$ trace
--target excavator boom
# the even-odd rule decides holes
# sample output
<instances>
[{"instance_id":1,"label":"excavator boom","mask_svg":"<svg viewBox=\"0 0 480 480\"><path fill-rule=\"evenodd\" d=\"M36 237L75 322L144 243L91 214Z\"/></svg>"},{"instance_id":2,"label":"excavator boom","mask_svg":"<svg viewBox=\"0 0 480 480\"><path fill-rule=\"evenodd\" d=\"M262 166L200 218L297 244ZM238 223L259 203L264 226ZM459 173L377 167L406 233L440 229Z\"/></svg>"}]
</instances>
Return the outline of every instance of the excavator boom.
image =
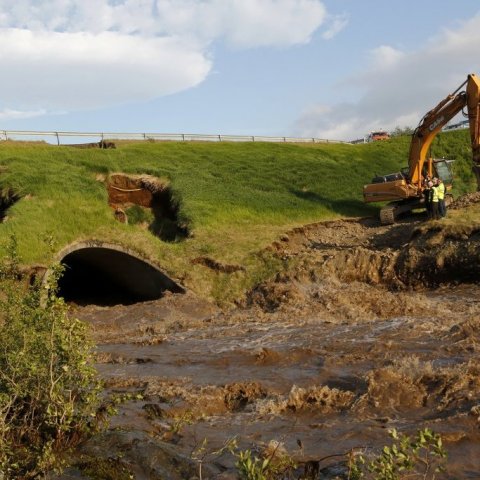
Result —
<instances>
[{"instance_id":1,"label":"excavator boom","mask_svg":"<svg viewBox=\"0 0 480 480\"><path fill-rule=\"evenodd\" d=\"M480 81L476 75L471 74L463 84L458 87L456 91L449 95L434 108L425 115L413 133L410 147L409 160L409 170L410 182L418 188L422 189L423 169L427 154L432 142L436 136L448 122L467 106L468 117L469 121L474 165L480 164L480 125L479 121ZM460 90L466 85L466 90Z\"/></svg>"}]
</instances>

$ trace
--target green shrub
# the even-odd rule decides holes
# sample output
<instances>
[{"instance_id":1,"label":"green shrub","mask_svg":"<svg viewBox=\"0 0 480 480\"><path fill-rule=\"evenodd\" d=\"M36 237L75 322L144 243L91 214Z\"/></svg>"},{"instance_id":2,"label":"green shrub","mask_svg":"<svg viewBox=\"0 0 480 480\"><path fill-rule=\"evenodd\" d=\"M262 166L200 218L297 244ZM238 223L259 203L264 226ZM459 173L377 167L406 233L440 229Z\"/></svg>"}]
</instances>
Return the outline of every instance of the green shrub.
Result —
<instances>
[{"instance_id":1,"label":"green shrub","mask_svg":"<svg viewBox=\"0 0 480 480\"><path fill-rule=\"evenodd\" d=\"M43 477L48 471L61 469L65 462L65 454L99 426L100 388L95 371L89 360L91 348L85 325L67 314L67 305L56 296L56 281L61 272L59 268L54 268L48 285L42 289L39 285L27 286L18 267L19 263L16 253L16 242L12 241L9 248L9 255L0 264L0 479L27 479Z\"/></svg>"},{"instance_id":2,"label":"green shrub","mask_svg":"<svg viewBox=\"0 0 480 480\"><path fill-rule=\"evenodd\" d=\"M232 450L232 453L238 458L235 465L240 478L244 480L271 480L289 478L296 466L294 460L285 450L282 443L275 441L271 441L259 457L253 454L251 450Z\"/></svg>"},{"instance_id":3,"label":"green shrub","mask_svg":"<svg viewBox=\"0 0 480 480\"><path fill-rule=\"evenodd\" d=\"M434 480L438 472L444 470L444 464L447 454L443 446L441 436L427 428L418 432L414 438L403 434L399 435L395 429L390 430L390 434L394 441L390 446L385 445L378 456L368 459L361 455L351 458L349 464L349 480L394 480L411 479Z\"/></svg>"}]
</instances>

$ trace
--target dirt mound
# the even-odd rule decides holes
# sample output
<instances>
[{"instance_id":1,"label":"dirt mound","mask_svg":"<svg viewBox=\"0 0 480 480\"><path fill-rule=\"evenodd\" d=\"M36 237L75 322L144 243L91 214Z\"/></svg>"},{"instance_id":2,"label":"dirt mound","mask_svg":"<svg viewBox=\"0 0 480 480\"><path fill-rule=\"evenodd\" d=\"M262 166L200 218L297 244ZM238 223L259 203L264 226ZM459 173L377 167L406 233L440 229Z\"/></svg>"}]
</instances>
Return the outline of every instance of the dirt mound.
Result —
<instances>
[{"instance_id":1,"label":"dirt mound","mask_svg":"<svg viewBox=\"0 0 480 480\"><path fill-rule=\"evenodd\" d=\"M457 199L453 202L449 208L453 210L462 209L472 205L480 202L480 192L472 192L474 193L469 193L462 196Z\"/></svg>"},{"instance_id":2,"label":"dirt mound","mask_svg":"<svg viewBox=\"0 0 480 480\"><path fill-rule=\"evenodd\" d=\"M469 226L454 228L441 226L419 228L413 232L412 239L406 247L400 252L395 266L398 277L407 285L413 286L436 287L443 283L453 283L478 282L480 278L480 271L478 267L478 260L480 252L480 233L477 226Z\"/></svg>"},{"instance_id":3,"label":"dirt mound","mask_svg":"<svg viewBox=\"0 0 480 480\"><path fill-rule=\"evenodd\" d=\"M449 225L426 224L415 220L389 226L382 226L371 219L352 220L320 223L293 230L272 245L271 250L287 264L286 271L271 281L258 285L247 294L247 305L256 304L266 311L275 311L283 304L293 304L301 302L308 294L304 286L315 283L323 284L336 280L349 283L356 282L383 286L392 291L397 291L407 288L431 288L446 283L475 282L480 281L480 272L476 262L480 255L480 231L476 226L453 227Z\"/></svg>"}]
</instances>

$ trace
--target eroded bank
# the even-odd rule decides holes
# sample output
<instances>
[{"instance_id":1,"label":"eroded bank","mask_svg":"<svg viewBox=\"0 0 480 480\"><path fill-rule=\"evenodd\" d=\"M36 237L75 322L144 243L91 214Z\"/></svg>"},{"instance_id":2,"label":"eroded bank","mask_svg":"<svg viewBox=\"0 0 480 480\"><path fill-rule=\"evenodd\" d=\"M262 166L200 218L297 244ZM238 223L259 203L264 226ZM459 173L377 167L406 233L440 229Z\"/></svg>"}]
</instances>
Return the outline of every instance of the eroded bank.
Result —
<instances>
[{"instance_id":1,"label":"eroded bank","mask_svg":"<svg viewBox=\"0 0 480 480\"><path fill-rule=\"evenodd\" d=\"M343 458L335 456L356 448L377 448L388 442L387 429L394 428L410 433L427 426L442 434L449 454L449 473L457 478L476 478L478 472L480 396L480 291L474 271L478 261L478 232L474 227L446 228L416 218L391 227L383 227L371 219L330 222L308 226L287 233L269 249L285 261L286 270L248 292L242 306L227 312L190 294L180 295L168 293L159 300L109 308L89 306L75 312L91 324L98 345L97 364L110 392L128 392L142 397L123 404L109 431L83 447L86 456L107 452L115 467L142 479L198 477L201 463L203 478L235 478L235 459L230 453L214 454L229 438L236 437L240 447L260 452L273 441L280 442L298 464L297 476L310 464L327 479L346 472ZM206 444L200 459L199 449Z\"/></svg>"}]
</instances>

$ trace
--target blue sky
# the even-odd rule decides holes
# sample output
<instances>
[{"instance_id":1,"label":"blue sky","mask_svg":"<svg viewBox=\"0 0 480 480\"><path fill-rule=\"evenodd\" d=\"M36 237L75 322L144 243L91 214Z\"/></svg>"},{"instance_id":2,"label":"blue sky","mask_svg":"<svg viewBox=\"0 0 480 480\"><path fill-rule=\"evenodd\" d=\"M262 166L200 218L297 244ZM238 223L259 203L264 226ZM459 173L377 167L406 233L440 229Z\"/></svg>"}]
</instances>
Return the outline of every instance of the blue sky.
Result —
<instances>
[{"instance_id":1,"label":"blue sky","mask_svg":"<svg viewBox=\"0 0 480 480\"><path fill-rule=\"evenodd\" d=\"M0 129L153 132L304 136L347 140L360 137L374 129L416 125L421 116L464 80L469 72L480 72L480 3L470 0L404 0L400 2L366 0L0 0L0 88L3 94L0 101Z\"/></svg>"}]
</instances>

